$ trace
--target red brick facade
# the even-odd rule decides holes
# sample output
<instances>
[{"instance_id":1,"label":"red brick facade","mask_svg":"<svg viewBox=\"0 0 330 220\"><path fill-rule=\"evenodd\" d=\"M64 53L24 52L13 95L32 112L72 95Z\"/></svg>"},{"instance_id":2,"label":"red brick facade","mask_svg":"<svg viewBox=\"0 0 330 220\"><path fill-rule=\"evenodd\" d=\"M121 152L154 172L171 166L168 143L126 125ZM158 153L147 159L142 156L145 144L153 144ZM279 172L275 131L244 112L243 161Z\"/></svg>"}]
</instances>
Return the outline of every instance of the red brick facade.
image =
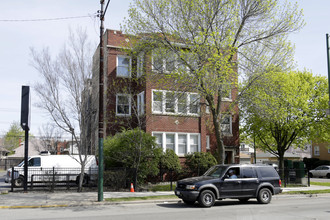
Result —
<instances>
[{"instance_id":1,"label":"red brick facade","mask_svg":"<svg viewBox=\"0 0 330 220\"><path fill-rule=\"evenodd\" d=\"M159 84L154 84L152 79L138 80L131 80L136 78L136 72L131 71L131 77L124 77L118 78L116 74L117 68L117 55L124 55L123 48L128 46L128 38L119 31L107 30L105 36L105 47L107 52L105 54L105 83L107 87L104 100L104 105L106 110L104 114L105 118L106 136L115 134L123 127L131 128L139 125L148 133L153 134L158 134L159 140L163 144L171 146L179 146L178 143L171 143L171 141L178 142L179 138L186 145L191 145L189 149L194 149L197 140L198 150L203 152L210 151L214 153L216 149L216 140L212 129L213 125L209 113L205 113L205 106L200 106L200 110L198 114L194 115L181 115L158 113L153 112L152 108L153 98L153 91L164 90ZM231 134L224 137L224 143L226 147L227 163L239 163L239 126L238 107L235 105L235 114L232 114L231 121ZM118 102L116 94L123 94L125 93L134 94L130 108L131 113L130 117L116 116L116 105ZM137 116L133 113L137 100L136 94L143 94L144 106L144 116L142 117L143 125L141 126L141 121L137 120ZM144 64L146 71L150 71L150 56L146 56ZM237 89L232 89L231 93L232 101L237 97ZM230 103L223 102L222 107L224 112ZM175 149L179 156L183 156L179 149ZM132 59L131 65L136 66L136 60ZM128 93L127 89L127 84L130 88ZM207 150L207 141L210 147Z\"/></svg>"}]
</instances>

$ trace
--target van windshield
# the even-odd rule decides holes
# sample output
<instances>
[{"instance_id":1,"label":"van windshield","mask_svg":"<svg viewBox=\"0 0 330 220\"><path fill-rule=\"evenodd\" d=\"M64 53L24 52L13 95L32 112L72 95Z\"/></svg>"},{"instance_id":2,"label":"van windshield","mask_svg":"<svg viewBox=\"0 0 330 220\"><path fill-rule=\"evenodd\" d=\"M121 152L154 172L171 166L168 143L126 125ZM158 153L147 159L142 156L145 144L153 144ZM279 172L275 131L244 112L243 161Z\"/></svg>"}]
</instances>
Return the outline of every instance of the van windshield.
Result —
<instances>
[{"instance_id":1,"label":"van windshield","mask_svg":"<svg viewBox=\"0 0 330 220\"><path fill-rule=\"evenodd\" d=\"M19 167L23 167L24 165L24 159L16 166ZM30 157L28 157L28 160L30 160Z\"/></svg>"},{"instance_id":2,"label":"van windshield","mask_svg":"<svg viewBox=\"0 0 330 220\"><path fill-rule=\"evenodd\" d=\"M228 166L215 166L211 167L208 171L207 170L203 176L219 177L223 176L224 172L227 170Z\"/></svg>"}]
</instances>

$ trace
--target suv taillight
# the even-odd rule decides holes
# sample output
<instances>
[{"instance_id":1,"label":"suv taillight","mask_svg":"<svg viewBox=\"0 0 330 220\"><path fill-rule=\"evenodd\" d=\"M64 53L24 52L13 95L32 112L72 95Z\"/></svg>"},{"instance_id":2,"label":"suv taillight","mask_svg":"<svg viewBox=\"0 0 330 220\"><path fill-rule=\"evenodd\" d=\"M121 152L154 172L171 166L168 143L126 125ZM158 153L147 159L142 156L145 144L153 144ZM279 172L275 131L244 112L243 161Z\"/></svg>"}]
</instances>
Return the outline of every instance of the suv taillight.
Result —
<instances>
[{"instance_id":1,"label":"suv taillight","mask_svg":"<svg viewBox=\"0 0 330 220\"><path fill-rule=\"evenodd\" d=\"M279 179L279 185L281 188L281 179Z\"/></svg>"}]
</instances>

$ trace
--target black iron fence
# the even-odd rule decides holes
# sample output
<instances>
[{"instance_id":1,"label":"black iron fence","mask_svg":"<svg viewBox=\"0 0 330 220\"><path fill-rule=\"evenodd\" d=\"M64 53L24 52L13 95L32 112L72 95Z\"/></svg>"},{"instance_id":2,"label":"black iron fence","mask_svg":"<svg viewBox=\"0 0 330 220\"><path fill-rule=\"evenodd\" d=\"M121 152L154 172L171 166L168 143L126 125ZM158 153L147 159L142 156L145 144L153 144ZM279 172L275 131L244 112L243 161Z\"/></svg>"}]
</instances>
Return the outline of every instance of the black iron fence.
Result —
<instances>
[{"instance_id":1,"label":"black iron fence","mask_svg":"<svg viewBox=\"0 0 330 220\"><path fill-rule=\"evenodd\" d=\"M282 172L279 170L278 171L281 177L282 181L282 187L286 187L292 185L310 186L310 178L308 174L308 170L306 169L288 168L285 169L281 170Z\"/></svg>"},{"instance_id":2,"label":"black iron fence","mask_svg":"<svg viewBox=\"0 0 330 220\"><path fill-rule=\"evenodd\" d=\"M78 185L80 178L81 168L39 168L29 167L28 172L27 185L31 190L38 188L48 189L54 191L55 187L65 187L69 189ZM8 181L11 181L11 189L12 191L17 188L22 188L24 185L24 167L17 167L10 170L7 174ZM92 186L96 185L97 181L98 169L96 168L88 168L84 170L83 185L86 186Z\"/></svg>"},{"instance_id":3,"label":"black iron fence","mask_svg":"<svg viewBox=\"0 0 330 220\"><path fill-rule=\"evenodd\" d=\"M111 168L104 171L104 189L110 191L124 191L129 190L132 182L136 190L143 189L149 190L145 187L149 185L166 184L170 184L172 189L174 189L176 181L188 177L197 176L197 174L202 175L201 170L192 171L187 169L183 170L179 173L175 172L172 170L161 170L158 176L149 177L137 183L136 179L135 169L121 168ZM81 171L80 168L74 169L64 168L60 168L40 169L42 168L33 169L29 168L28 175L28 190L45 189L52 191L56 188L67 189L76 189L80 176ZM297 169L293 168L291 169L282 169L283 173L277 170L282 177L282 187L286 187L292 185L309 186L310 182L307 169ZM85 173L83 183L84 188L91 190L97 190L97 183L98 169L89 168L85 170ZM12 189L22 188L24 179L22 175L23 173L23 167L22 170L12 170L10 176L13 176L12 182Z\"/></svg>"}]
</instances>

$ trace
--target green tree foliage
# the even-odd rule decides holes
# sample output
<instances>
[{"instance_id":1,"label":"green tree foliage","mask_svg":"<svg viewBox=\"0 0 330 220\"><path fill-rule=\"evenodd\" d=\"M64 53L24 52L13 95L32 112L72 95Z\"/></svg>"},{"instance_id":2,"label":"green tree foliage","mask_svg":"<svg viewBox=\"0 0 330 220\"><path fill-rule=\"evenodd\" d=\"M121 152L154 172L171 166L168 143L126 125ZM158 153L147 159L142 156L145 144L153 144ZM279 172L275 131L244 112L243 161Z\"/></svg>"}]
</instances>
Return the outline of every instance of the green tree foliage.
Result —
<instances>
[{"instance_id":1,"label":"green tree foliage","mask_svg":"<svg viewBox=\"0 0 330 220\"><path fill-rule=\"evenodd\" d=\"M124 31L133 37L128 41L129 52L136 56L142 52L153 57L153 72L164 77L154 77L165 90L177 90L179 95L186 91L198 92L200 96L200 104L208 107L211 114L211 122L217 142L218 152L217 158L220 163L224 163L224 152L223 135L221 129L222 118L239 111L235 102L224 110L223 99L236 90L238 81L237 70L242 74L240 78L249 80L250 84L246 84L247 88L269 65L286 66L292 59L292 48L287 41L288 34L298 30L304 25L302 14L297 5L293 5L275 0L171 0L167 1L161 0L135 0L129 11L129 16L123 27Z\"/></svg>"},{"instance_id":2,"label":"green tree foliage","mask_svg":"<svg viewBox=\"0 0 330 220\"><path fill-rule=\"evenodd\" d=\"M25 138L25 133L18 122L13 122L10 127L8 133L7 131L4 137L4 144L7 150L11 151L18 147L19 147L20 141L23 142L24 142Z\"/></svg>"},{"instance_id":3,"label":"green tree foliage","mask_svg":"<svg viewBox=\"0 0 330 220\"><path fill-rule=\"evenodd\" d=\"M209 168L217 164L217 160L216 159L211 153L207 152L193 152L195 153L185 155L186 160L185 163L186 167L193 173L200 175L207 171Z\"/></svg>"},{"instance_id":4,"label":"green tree foliage","mask_svg":"<svg viewBox=\"0 0 330 220\"><path fill-rule=\"evenodd\" d=\"M107 137L104 142L104 158L106 167L118 167L133 168L136 170L136 174L137 180L141 182L149 175L155 175L159 172L158 167L158 161L159 160L155 159L160 157L160 155L154 155L159 151L155 151L157 146L155 142L155 138L141 130L137 128L132 130L124 130L120 133L115 134L117 135Z\"/></svg>"},{"instance_id":5,"label":"green tree foliage","mask_svg":"<svg viewBox=\"0 0 330 220\"><path fill-rule=\"evenodd\" d=\"M312 73L295 71L287 72L272 70L267 72L264 76L258 79L255 84L248 89L246 95L242 100L241 110L244 128L244 131L249 135L255 138L257 146L269 152L278 157L280 170L284 167L283 161L284 153L291 146L303 147L309 140L318 140L329 141L330 129L330 121L325 112L328 100L327 81L325 77L315 76Z\"/></svg>"},{"instance_id":6,"label":"green tree foliage","mask_svg":"<svg viewBox=\"0 0 330 220\"><path fill-rule=\"evenodd\" d=\"M161 168L163 170L165 170L169 171L169 170L173 171L177 173L181 171L182 169L179 158L176 154L172 149L166 149L166 152L162 151L162 149L158 148L161 152L159 160L160 160Z\"/></svg>"}]
</instances>

